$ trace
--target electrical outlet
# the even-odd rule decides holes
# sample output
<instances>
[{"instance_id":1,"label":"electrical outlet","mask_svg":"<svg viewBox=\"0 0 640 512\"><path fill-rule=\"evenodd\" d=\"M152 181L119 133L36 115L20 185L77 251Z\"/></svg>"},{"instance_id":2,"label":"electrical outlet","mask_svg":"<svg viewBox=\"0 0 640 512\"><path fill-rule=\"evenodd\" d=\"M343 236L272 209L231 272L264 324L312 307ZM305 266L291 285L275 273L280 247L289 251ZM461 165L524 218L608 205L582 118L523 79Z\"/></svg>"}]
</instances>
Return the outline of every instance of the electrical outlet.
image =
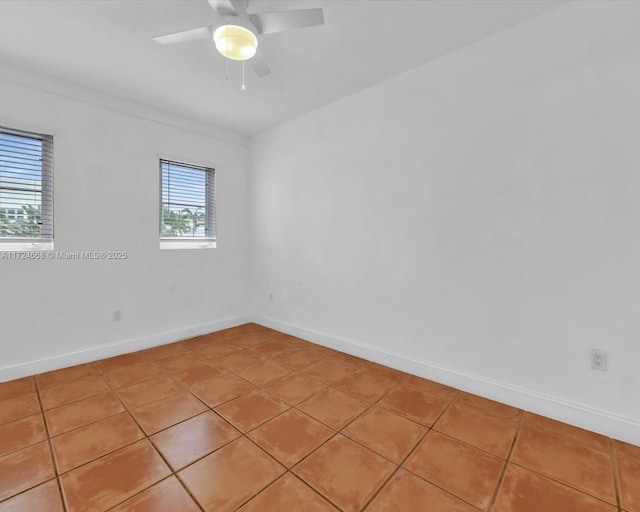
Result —
<instances>
[{"instance_id":1,"label":"electrical outlet","mask_svg":"<svg viewBox=\"0 0 640 512\"><path fill-rule=\"evenodd\" d=\"M591 368L598 370L606 371L607 367L607 357L606 352L598 350L593 349L591 352Z\"/></svg>"},{"instance_id":2,"label":"electrical outlet","mask_svg":"<svg viewBox=\"0 0 640 512\"><path fill-rule=\"evenodd\" d=\"M114 322L123 320L122 319L122 311L118 309L113 311L113 316L112 318Z\"/></svg>"}]
</instances>

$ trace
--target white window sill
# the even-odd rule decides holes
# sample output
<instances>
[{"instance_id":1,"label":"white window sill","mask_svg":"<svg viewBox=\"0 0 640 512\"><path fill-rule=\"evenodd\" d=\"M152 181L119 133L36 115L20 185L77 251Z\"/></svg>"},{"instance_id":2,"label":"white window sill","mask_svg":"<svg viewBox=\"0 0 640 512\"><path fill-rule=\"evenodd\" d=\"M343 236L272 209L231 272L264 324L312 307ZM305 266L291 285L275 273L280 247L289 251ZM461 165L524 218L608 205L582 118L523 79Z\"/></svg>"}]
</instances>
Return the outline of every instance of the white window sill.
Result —
<instances>
[{"instance_id":1,"label":"white window sill","mask_svg":"<svg viewBox=\"0 0 640 512\"><path fill-rule=\"evenodd\" d=\"M25 241L15 241L1 240L0 238L0 251L49 251L53 250L54 246L52 240L46 241L39 241L37 242L33 241L29 242Z\"/></svg>"},{"instance_id":2,"label":"white window sill","mask_svg":"<svg viewBox=\"0 0 640 512\"><path fill-rule=\"evenodd\" d=\"M198 240L182 239L165 239L160 241L160 249L212 249L216 248L217 244L216 240L212 240L202 239Z\"/></svg>"}]
</instances>

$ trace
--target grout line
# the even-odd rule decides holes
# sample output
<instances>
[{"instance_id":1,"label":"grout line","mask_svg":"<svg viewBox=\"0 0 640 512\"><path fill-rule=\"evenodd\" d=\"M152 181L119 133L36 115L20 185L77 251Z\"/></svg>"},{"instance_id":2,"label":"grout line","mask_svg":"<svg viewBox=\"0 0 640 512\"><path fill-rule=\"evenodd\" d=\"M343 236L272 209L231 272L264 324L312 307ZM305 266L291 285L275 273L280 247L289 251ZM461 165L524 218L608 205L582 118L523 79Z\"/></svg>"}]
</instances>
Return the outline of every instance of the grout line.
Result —
<instances>
[{"instance_id":1,"label":"grout line","mask_svg":"<svg viewBox=\"0 0 640 512\"><path fill-rule=\"evenodd\" d=\"M177 471L173 469L173 468L165 457L155 445L152 441L150 437L142 427L138 421L131 412L131 411L127 406L122 400L110 383L103 378L111 391L121 403L124 408L126 412L138 427L143 435L143 438L137 440L133 443L128 444L108 453L113 453L118 450L131 445L142 440L146 440L147 442L152 448L160 457L163 461L171 473L165 478L146 487L135 494L127 497L122 501L116 504L112 508L117 506L150 489L159 483L171 477L175 477L176 479L200 509L203 512L205 511L186 486L178 476ZM151 363L156 365L163 373L167 375L171 378L167 371L154 361L150 361ZM204 414L208 411L204 411L199 414ZM94 459L90 462L92 462L99 459ZM182 386L181 385L178 381L178 385ZM104 455L99 458L105 457ZM196 416L192 416L190 419ZM204 405L208 407L205 403ZM158 432L155 432L153 435Z\"/></svg>"},{"instance_id":2,"label":"grout line","mask_svg":"<svg viewBox=\"0 0 640 512\"><path fill-rule=\"evenodd\" d=\"M504 459L505 463L502 470L487 510L490 512L493 510L503 483L514 449L524 423L525 413L523 412L520 417L519 423L506 458Z\"/></svg>"},{"instance_id":3,"label":"grout line","mask_svg":"<svg viewBox=\"0 0 640 512\"><path fill-rule=\"evenodd\" d=\"M365 504L362 510L364 510L371 505L371 504L379 494L386 486L393 477L402 469L407 470L403 466L406 462L415 452L422 443L428 434L432 431L433 427L447 411L455 401L456 395L450 399L448 404L443 409L437 417L426 430L414 446L405 456L400 463L396 464L396 468L378 488L371 497ZM379 401L390 392L390 390L378 400ZM394 389L403 382L397 384L391 389ZM420 425L424 427L426 425Z\"/></svg>"},{"instance_id":4,"label":"grout line","mask_svg":"<svg viewBox=\"0 0 640 512\"><path fill-rule=\"evenodd\" d=\"M521 463L511 461L509 463L517 466L525 470L558 484L562 486L573 490L583 495L597 500L603 503L615 508L617 506L612 503L602 498L592 494L586 491L564 481L560 480L556 477L544 473L539 470L531 468L526 466Z\"/></svg>"},{"instance_id":5,"label":"grout line","mask_svg":"<svg viewBox=\"0 0 640 512\"><path fill-rule=\"evenodd\" d=\"M614 441L610 437L609 441L610 453L611 467L613 475L614 486L615 490L618 512L622 512L622 502L620 494L620 485L618 471L617 454Z\"/></svg>"},{"instance_id":6,"label":"grout line","mask_svg":"<svg viewBox=\"0 0 640 512\"><path fill-rule=\"evenodd\" d=\"M58 471L58 464L54 454L52 443L52 439L49 434L48 425L45 416L43 406L41 400L39 387L35 378L33 375L33 382L40 407L40 412L45 429L45 433L47 437L48 446L49 446L51 460L53 465L54 473L54 477L56 481L63 509L66 512L68 509L65 496L63 492L60 475Z\"/></svg>"},{"instance_id":7,"label":"grout line","mask_svg":"<svg viewBox=\"0 0 640 512\"><path fill-rule=\"evenodd\" d=\"M311 490L311 491L319 496L324 500L334 506L337 510L341 512L344 510L334 502L326 496L314 488L308 483L303 479L295 473L289 470L289 474Z\"/></svg>"}]
</instances>

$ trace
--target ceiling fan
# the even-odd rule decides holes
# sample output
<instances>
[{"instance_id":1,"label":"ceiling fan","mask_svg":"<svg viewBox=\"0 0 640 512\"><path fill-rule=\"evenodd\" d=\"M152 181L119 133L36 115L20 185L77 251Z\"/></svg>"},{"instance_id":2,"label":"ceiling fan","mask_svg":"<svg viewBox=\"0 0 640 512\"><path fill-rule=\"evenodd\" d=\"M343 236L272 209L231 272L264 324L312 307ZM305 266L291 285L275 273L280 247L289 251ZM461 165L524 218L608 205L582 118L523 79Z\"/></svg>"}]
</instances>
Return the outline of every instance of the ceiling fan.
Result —
<instances>
[{"instance_id":1,"label":"ceiling fan","mask_svg":"<svg viewBox=\"0 0 640 512\"><path fill-rule=\"evenodd\" d=\"M162 45L180 43L200 39L213 38L218 51L228 59L243 61L247 60L258 76L262 77L270 74L270 70L258 46L258 36L324 24L323 10L319 8L249 14L246 10L250 0L207 0L219 17L219 21L211 25L171 34L155 37L154 41Z\"/></svg>"}]
</instances>

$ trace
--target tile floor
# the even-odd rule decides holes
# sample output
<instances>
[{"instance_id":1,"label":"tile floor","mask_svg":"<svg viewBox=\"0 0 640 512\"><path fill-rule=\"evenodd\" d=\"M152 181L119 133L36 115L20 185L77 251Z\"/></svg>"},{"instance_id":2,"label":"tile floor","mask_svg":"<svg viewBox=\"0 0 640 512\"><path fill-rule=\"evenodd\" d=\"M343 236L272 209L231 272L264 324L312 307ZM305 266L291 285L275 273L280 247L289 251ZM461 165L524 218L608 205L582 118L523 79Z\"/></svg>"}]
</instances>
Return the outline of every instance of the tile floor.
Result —
<instances>
[{"instance_id":1,"label":"tile floor","mask_svg":"<svg viewBox=\"0 0 640 512\"><path fill-rule=\"evenodd\" d=\"M349 512L363 511L498 512L640 512L640 448L412 376L252 324L247 324L190 340L0 384L0 511L73 512L136 511Z\"/></svg>"}]
</instances>

